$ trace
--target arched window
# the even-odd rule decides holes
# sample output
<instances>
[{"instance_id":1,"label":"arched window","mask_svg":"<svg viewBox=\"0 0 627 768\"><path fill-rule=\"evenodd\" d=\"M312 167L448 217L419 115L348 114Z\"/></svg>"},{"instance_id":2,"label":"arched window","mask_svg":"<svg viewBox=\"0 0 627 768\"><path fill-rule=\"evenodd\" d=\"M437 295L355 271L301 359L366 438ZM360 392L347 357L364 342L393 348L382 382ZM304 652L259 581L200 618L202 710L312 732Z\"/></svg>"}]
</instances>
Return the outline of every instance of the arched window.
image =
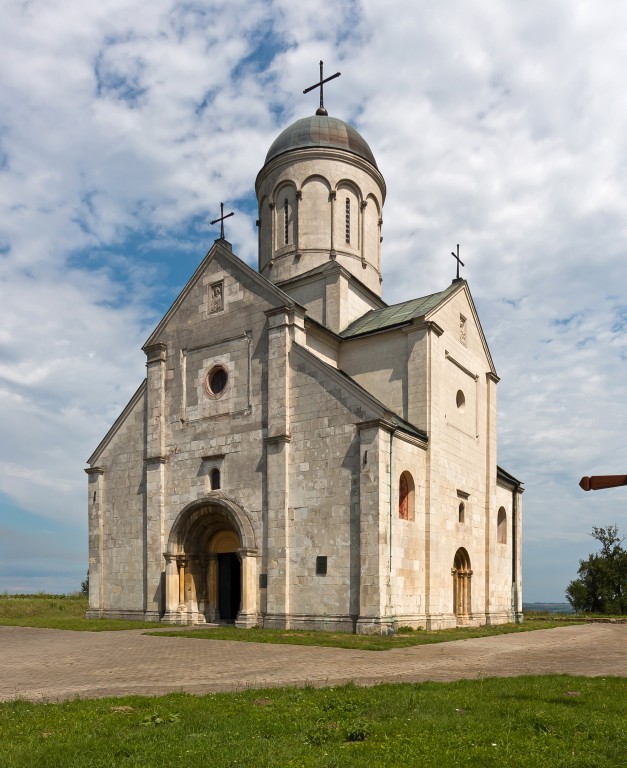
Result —
<instances>
[{"instance_id":1,"label":"arched window","mask_svg":"<svg viewBox=\"0 0 627 768\"><path fill-rule=\"evenodd\" d=\"M210 486L211 490L216 490L220 489L220 469L216 468L211 469L209 477L210 481Z\"/></svg>"},{"instance_id":2,"label":"arched window","mask_svg":"<svg viewBox=\"0 0 627 768\"><path fill-rule=\"evenodd\" d=\"M497 543L506 544L507 542L507 515L504 507L500 507L497 514Z\"/></svg>"},{"instance_id":3,"label":"arched window","mask_svg":"<svg viewBox=\"0 0 627 768\"><path fill-rule=\"evenodd\" d=\"M464 502L460 502L458 510L458 522L463 524L465 521L465 507Z\"/></svg>"},{"instance_id":4,"label":"arched window","mask_svg":"<svg viewBox=\"0 0 627 768\"><path fill-rule=\"evenodd\" d=\"M406 520L414 520L414 482L410 472L404 471L401 475L399 481L399 518Z\"/></svg>"},{"instance_id":5,"label":"arched window","mask_svg":"<svg viewBox=\"0 0 627 768\"><path fill-rule=\"evenodd\" d=\"M289 199L285 198L283 207L284 211L284 243L286 246L289 242L289 205L288 200Z\"/></svg>"},{"instance_id":6,"label":"arched window","mask_svg":"<svg viewBox=\"0 0 627 768\"><path fill-rule=\"evenodd\" d=\"M347 197L345 200L345 233L346 243L351 243L351 224L350 217L351 213L350 206L350 198Z\"/></svg>"}]
</instances>

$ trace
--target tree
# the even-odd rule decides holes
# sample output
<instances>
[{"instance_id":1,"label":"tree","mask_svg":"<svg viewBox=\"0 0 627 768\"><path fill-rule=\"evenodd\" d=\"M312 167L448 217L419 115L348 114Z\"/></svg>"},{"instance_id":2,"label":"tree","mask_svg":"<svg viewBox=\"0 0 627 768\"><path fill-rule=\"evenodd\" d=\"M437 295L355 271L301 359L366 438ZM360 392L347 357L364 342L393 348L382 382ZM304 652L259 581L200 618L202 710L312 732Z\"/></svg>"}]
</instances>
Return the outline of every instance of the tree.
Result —
<instances>
[{"instance_id":1,"label":"tree","mask_svg":"<svg viewBox=\"0 0 627 768\"><path fill-rule=\"evenodd\" d=\"M89 572L88 570L85 580L81 582L81 585L80 594L86 597L89 597Z\"/></svg>"},{"instance_id":2,"label":"tree","mask_svg":"<svg viewBox=\"0 0 627 768\"><path fill-rule=\"evenodd\" d=\"M627 550L621 545L626 538L618 535L617 525L610 525L606 527L593 527L591 536L601 544L601 552L590 555L586 560L580 560L578 572L579 578L571 581L566 590L566 598L576 611L591 612L605 614L627 614Z\"/></svg>"}]
</instances>

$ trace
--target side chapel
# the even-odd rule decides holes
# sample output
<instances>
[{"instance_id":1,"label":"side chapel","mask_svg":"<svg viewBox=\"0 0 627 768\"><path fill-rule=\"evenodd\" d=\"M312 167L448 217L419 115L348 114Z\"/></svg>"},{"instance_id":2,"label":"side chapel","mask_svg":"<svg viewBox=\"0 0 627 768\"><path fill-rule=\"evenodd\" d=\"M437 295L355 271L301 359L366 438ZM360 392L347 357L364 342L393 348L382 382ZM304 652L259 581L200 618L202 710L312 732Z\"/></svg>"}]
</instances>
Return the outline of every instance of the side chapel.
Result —
<instances>
[{"instance_id":1,"label":"side chapel","mask_svg":"<svg viewBox=\"0 0 627 768\"><path fill-rule=\"evenodd\" d=\"M386 185L369 145L351 125L328 115L321 102L317 114L293 122L271 145L256 181L259 216L258 272L239 259L223 235L215 243L144 346L148 375L88 461L89 559L89 617L118 617L187 624L232 620L241 627L310 628L386 634L398 626L436 628L521 621L521 482L497 465L497 375L466 280L458 278L438 292L390 306L382 299L381 232Z\"/></svg>"}]
</instances>

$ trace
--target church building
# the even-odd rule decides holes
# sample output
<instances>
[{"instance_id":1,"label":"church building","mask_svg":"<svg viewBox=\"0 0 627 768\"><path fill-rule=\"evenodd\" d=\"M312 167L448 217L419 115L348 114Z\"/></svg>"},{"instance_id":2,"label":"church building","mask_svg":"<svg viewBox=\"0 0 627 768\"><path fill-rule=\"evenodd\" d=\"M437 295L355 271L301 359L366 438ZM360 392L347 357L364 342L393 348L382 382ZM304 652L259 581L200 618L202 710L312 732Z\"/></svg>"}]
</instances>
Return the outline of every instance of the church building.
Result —
<instances>
[{"instance_id":1,"label":"church building","mask_svg":"<svg viewBox=\"0 0 627 768\"><path fill-rule=\"evenodd\" d=\"M400 626L440 628L522 620L521 567L522 484L497 464L497 375L466 280L458 277L440 291L389 306L382 298L381 232L386 185L369 145L351 125L328 115L322 104L315 115L297 120L276 138L255 181L258 204L258 272L239 259L222 233L145 344L147 376L88 461L89 563L89 616L153 620L176 625L233 620L240 627L323 629L385 634ZM418 272L407 278L420 289Z\"/></svg>"}]
</instances>

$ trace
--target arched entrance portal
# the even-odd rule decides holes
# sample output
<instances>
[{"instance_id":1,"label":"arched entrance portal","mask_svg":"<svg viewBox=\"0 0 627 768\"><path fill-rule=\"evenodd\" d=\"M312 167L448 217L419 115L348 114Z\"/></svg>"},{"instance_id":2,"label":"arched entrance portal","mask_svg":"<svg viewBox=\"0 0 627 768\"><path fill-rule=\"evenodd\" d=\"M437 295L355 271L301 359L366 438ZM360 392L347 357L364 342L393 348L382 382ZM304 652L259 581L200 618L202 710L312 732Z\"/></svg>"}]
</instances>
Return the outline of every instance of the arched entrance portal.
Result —
<instances>
[{"instance_id":1,"label":"arched entrance portal","mask_svg":"<svg viewBox=\"0 0 627 768\"><path fill-rule=\"evenodd\" d=\"M192 624L219 621L234 621L240 626L254 626L257 622L256 553L253 530L247 517L240 507L218 491L208 498L188 506L180 514L174 524L168 540L168 549L164 554L166 562L166 608L162 622Z\"/></svg>"},{"instance_id":2,"label":"arched entrance portal","mask_svg":"<svg viewBox=\"0 0 627 768\"><path fill-rule=\"evenodd\" d=\"M454 564L452 569L453 581L453 598L454 612L456 616L458 625L468 622L472 618L471 605L471 579L472 573L469 555L464 548L459 548L456 553L454 559Z\"/></svg>"}]
</instances>

